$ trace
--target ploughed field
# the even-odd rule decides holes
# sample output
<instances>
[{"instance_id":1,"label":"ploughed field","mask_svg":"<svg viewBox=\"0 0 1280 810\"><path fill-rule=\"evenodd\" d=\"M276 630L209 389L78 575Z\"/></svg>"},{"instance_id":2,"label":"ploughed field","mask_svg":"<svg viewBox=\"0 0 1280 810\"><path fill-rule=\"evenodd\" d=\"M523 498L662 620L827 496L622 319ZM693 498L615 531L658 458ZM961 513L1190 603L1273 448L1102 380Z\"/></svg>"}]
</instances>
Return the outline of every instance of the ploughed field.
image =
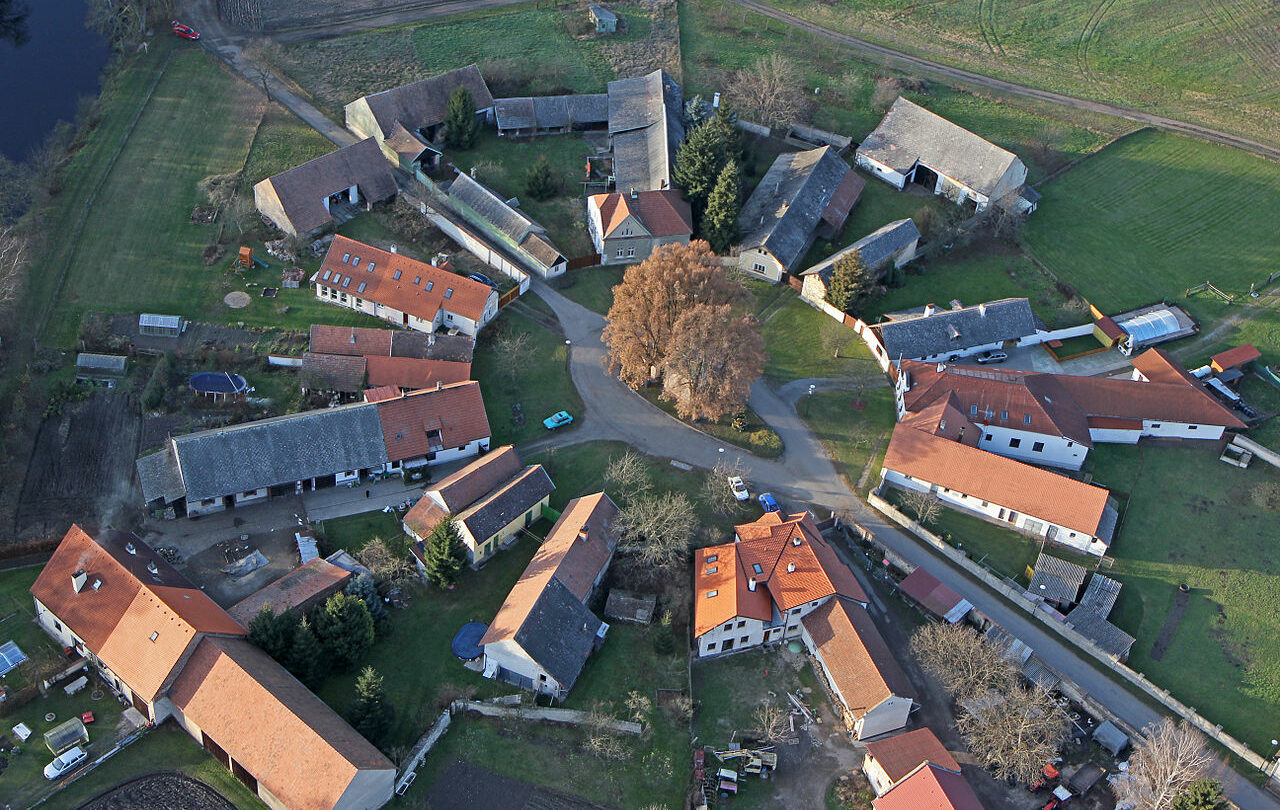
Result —
<instances>
[{"instance_id":1,"label":"ploughed field","mask_svg":"<svg viewBox=\"0 0 1280 810\"><path fill-rule=\"evenodd\" d=\"M179 774L171 773L159 773L139 777L114 788L80 806L79 810L154 810L159 807L168 810L235 810L235 805L220 795L217 791L201 782Z\"/></svg>"}]
</instances>

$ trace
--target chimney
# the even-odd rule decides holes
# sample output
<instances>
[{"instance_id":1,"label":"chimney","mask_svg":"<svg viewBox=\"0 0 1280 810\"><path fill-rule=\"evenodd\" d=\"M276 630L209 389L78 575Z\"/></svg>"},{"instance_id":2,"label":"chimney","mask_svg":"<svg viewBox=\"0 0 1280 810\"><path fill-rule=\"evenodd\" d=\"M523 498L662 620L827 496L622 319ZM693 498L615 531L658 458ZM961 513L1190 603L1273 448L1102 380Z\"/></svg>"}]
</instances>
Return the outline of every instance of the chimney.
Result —
<instances>
[{"instance_id":1,"label":"chimney","mask_svg":"<svg viewBox=\"0 0 1280 810\"><path fill-rule=\"evenodd\" d=\"M980 303L978 307L978 312L979 310L980 317L985 317L986 313L986 303Z\"/></svg>"},{"instance_id":2,"label":"chimney","mask_svg":"<svg viewBox=\"0 0 1280 810\"><path fill-rule=\"evenodd\" d=\"M397 254L398 252L397 245L393 243L390 246L389 252L393 254Z\"/></svg>"},{"instance_id":3,"label":"chimney","mask_svg":"<svg viewBox=\"0 0 1280 810\"><path fill-rule=\"evenodd\" d=\"M477 169L474 165L470 171L470 177L474 180L477 176Z\"/></svg>"},{"instance_id":4,"label":"chimney","mask_svg":"<svg viewBox=\"0 0 1280 810\"><path fill-rule=\"evenodd\" d=\"M792 545L797 547L801 545L802 541L800 536L796 535L798 536L793 537L792 541Z\"/></svg>"},{"instance_id":5,"label":"chimney","mask_svg":"<svg viewBox=\"0 0 1280 810\"><path fill-rule=\"evenodd\" d=\"M793 561L787 565L787 573L794 573L796 569L796 565Z\"/></svg>"},{"instance_id":6,"label":"chimney","mask_svg":"<svg viewBox=\"0 0 1280 810\"><path fill-rule=\"evenodd\" d=\"M756 589L757 581L755 577L751 577L748 581L748 590L754 592Z\"/></svg>"},{"instance_id":7,"label":"chimney","mask_svg":"<svg viewBox=\"0 0 1280 810\"><path fill-rule=\"evenodd\" d=\"M589 542L589 528L586 524L579 528L578 539L583 542Z\"/></svg>"},{"instance_id":8,"label":"chimney","mask_svg":"<svg viewBox=\"0 0 1280 810\"><path fill-rule=\"evenodd\" d=\"M150 573L154 575L158 575L158 567L154 560L147 563L147 569Z\"/></svg>"},{"instance_id":9,"label":"chimney","mask_svg":"<svg viewBox=\"0 0 1280 810\"><path fill-rule=\"evenodd\" d=\"M94 578L96 579L92 582L92 587L94 591L99 590L102 584L101 579Z\"/></svg>"},{"instance_id":10,"label":"chimney","mask_svg":"<svg viewBox=\"0 0 1280 810\"><path fill-rule=\"evenodd\" d=\"M132 555L136 555L137 552L135 544L131 541L127 541L125 545L125 550L128 554Z\"/></svg>"},{"instance_id":11,"label":"chimney","mask_svg":"<svg viewBox=\"0 0 1280 810\"><path fill-rule=\"evenodd\" d=\"M634 200L638 198L638 190L634 187L632 187L630 193L630 198Z\"/></svg>"},{"instance_id":12,"label":"chimney","mask_svg":"<svg viewBox=\"0 0 1280 810\"><path fill-rule=\"evenodd\" d=\"M934 314L937 310L936 304L930 303L925 306L923 314L924 317L928 317Z\"/></svg>"},{"instance_id":13,"label":"chimney","mask_svg":"<svg viewBox=\"0 0 1280 810\"><path fill-rule=\"evenodd\" d=\"M83 569L79 569L73 573L72 579L74 592L79 593L87 582L87 572Z\"/></svg>"}]
</instances>

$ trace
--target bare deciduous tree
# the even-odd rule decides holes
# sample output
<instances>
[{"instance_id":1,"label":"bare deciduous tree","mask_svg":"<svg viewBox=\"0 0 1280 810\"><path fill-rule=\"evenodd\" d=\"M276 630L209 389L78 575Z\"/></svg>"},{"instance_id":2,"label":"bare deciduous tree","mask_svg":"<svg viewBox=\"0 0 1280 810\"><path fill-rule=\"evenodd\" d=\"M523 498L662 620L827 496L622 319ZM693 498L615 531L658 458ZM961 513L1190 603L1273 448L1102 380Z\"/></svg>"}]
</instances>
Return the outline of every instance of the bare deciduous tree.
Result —
<instances>
[{"instance_id":1,"label":"bare deciduous tree","mask_svg":"<svg viewBox=\"0 0 1280 810\"><path fill-rule=\"evenodd\" d=\"M684 494L668 492L657 494L648 494L635 498L619 513L617 526L623 537L623 548L635 554L644 564L660 567L667 567L681 563L687 552L689 539L695 534L698 524L693 505Z\"/></svg>"},{"instance_id":2,"label":"bare deciduous tree","mask_svg":"<svg viewBox=\"0 0 1280 810\"><path fill-rule=\"evenodd\" d=\"M788 59L775 52L756 59L750 68L735 72L727 87L727 93L744 117L771 126L788 124L802 112L807 98L798 68Z\"/></svg>"},{"instance_id":3,"label":"bare deciduous tree","mask_svg":"<svg viewBox=\"0 0 1280 810\"><path fill-rule=\"evenodd\" d=\"M728 477L742 477L744 470L741 459L735 457L734 461L721 460L706 474L700 494L703 501L720 517L730 517L739 511L739 503L728 483Z\"/></svg>"},{"instance_id":4,"label":"bare deciduous tree","mask_svg":"<svg viewBox=\"0 0 1280 810\"><path fill-rule=\"evenodd\" d=\"M832 320L825 320L820 328L819 337L823 349L835 358L839 358L841 351L848 345L854 333L842 324Z\"/></svg>"},{"instance_id":5,"label":"bare deciduous tree","mask_svg":"<svg viewBox=\"0 0 1280 810\"><path fill-rule=\"evenodd\" d=\"M360 562L365 565L380 583L392 583L406 580L416 575L415 568L404 555L395 553L381 537L373 537L355 554Z\"/></svg>"},{"instance_id":6,"label":"bare deciduous tree","mask_svg":"<svg viewBox=\"0 0 1280 810\"><path fill-rule=\"evenodd\" d=\"M0 312L8 312L19 298L25 282L25 273L29 252L29 241L13 224L0 227Z\"/></svg>"},{"instance_id":7,"label":"bare deciduous tree","mask_svg":"<svg viewBox=\"0 0 1280 810\"><path fill-rule=\"evenodd\" d=\"M646 495L652 490L653 484L649 474L649 465L645 458L629 447L623 454L611 458L603 475L604 481L616 492L620 493L620 499L627 503Z\"/></svg>"},{"instance_id":8,"label":"bare deciduous tree","mask_svg":"<svg viewBox=\"0 0 1280 810\"><path fill-rule=\"evenodd\" d=\"M526 355L528 344L531 338L529 332L517 331L509 328L503 330L493 339L491 346L494 362L501 372L507 376L510 382L514 384L521 370L527 366L528 362Z\"/></svg>"},{"instance_id":9,"label":"bare deciduous tree","mask_svg":"<svg viewBox=\"0 0 1280 810\"><path fill-rule=\"evenodd\" d=\"M981 707L972 712L964 711L957 716L957 726L976 759L992 768L998 779L1012 777L1025 783L1033 782L1044 764L1056 756L1069 728L1069 720L1050 694L1036 685L1027 686L1019 683L1003 692L990 691L988 701L979 701Z\"/></svg>"},{"instance_id":10,"label":"bare deciduous tree","mask_svg":"<svg viewBox=\"0 0 1280 810\"><path fill-rule=\"evenodd\" d=\"M942 506L936 495L929 491L907 490L902 495L903 504L915 516L918 523L925 525L933 523L941 512Z\"/></svg>"},{"instance_id":11,"label":"bare deciduous tree","mask_svg":"<svg viewBox=\"0 0 1280 810\"><path fill-rule=\"evenodd\" d=\"M923 627L914 634L911 644L912 650L923 668L938 681L951 696L958 699L984 694L990 690L1003 691L1014 686L1017 678L999 646L986 641L966 627L958 624L934 623Z\"/></svg>"},{"instance_id":12,"label":"bare deciduous tree","mask_svg":"<svg viewBox=\"0 0 1280 810\"><path fill-rule=\"evenodd\" d=\"M1129 762L1129 769L1114 785L1118 803L1130 802L1140 810L1171 810L1178 795L1188 789L1193 783L1211 776L1218 766L1217 761L1209 750L1204 736L1184 720L1175 723L1171 718L1164 718L1158 723L1147 726L1134 746Z\"/></svg>"},{"instance_id":13,"label":"bare deciduous tree","mask_svg":"<svg viewBox=\"0 0 1280 810\"><path fill-rule=\"evenodd\" d=\"M757 706L752 716L755 729L766 743L771 744L778 742L788 736L790 732L790 725L787 712L782 710L777 704L771 701L764 701Z\"/></svg>"}]
</instances>

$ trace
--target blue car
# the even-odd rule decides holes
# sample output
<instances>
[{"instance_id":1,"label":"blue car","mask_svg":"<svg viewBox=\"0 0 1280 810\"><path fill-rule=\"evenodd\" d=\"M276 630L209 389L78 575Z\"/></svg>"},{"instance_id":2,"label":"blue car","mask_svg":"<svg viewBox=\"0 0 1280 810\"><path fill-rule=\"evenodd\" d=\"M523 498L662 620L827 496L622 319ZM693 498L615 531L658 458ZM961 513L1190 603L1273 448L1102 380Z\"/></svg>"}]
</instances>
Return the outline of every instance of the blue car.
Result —
<instances>
[{"instance_id":1,"label":"blue car","mask_svg":"<svg viewBox=\"0 0 1280 810\"><path fill-rule=\"evenodd\" d=\"M770 493L766 492L758 495L758 501L763 510L767 513L780 511L780 507L774 496Z\"/></svg>"},{"instance_id":2,"label":"blue car","mask_svg":"<svg viewBox=\"0 0 1280 810\"><path fill-rule=\"evenodd\" d=\"M544 427L549 430L553 430L573 423L573 417L566 411L561 411L543 420Z\"/></svg>"}]
</instances>

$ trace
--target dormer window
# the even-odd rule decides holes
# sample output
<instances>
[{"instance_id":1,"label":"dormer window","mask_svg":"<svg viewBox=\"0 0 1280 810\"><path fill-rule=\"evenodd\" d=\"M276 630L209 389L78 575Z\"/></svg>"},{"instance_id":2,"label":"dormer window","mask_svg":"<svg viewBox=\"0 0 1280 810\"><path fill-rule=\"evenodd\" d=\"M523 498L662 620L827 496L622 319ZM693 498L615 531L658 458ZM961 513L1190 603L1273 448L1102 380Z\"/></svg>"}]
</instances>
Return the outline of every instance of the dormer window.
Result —
<instances>
[{"instance_id":1,"label":"dormer window","mask_svg":"<svg viewBox=\"0 0 1280 810\"><path fill-rule=\"evenodd\" d=\"M350 253L344 253L342 260L344 264L349 262L350 258Z\"/></svg>"},{"instance_id":2,"label":"dormer window","mask_svg":"<svg viewBox=\"0 0 1280 810\"><path fill-rule=\"evenodd\" d=\"M393 280L400 280L402 274L402 270L396 270L393 274Z\"/></svg>"}]
</instances>

